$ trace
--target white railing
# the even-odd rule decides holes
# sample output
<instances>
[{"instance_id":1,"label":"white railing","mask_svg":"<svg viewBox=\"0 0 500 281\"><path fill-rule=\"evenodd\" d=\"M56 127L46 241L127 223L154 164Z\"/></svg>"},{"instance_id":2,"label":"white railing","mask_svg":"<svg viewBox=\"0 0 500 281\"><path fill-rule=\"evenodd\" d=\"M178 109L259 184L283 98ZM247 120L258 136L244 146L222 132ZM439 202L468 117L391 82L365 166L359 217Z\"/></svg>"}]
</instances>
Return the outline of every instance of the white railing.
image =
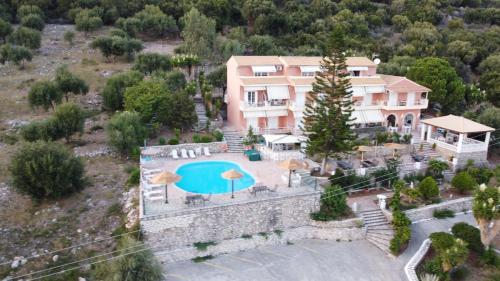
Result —
<instances>
[{"instance_id":1,"label":"white railing","mask_svg":"<svg viewBox=\"0 0 500 281\"><path fill-rule=\"evenodd\" d=\"M488 148L486 144L487 143L476 143L472 144L463 144L462 147L461 152L469 152L486 151Z\"/></svg>"},{"instance_id":2,"label":"white railing","mask_svg":"<svg viewBox=\"0 0 500 281\"><path fill-rule=\"evenodd\" d=\"M429 142L432 144L434 143L438 146L452 151L457 152L457 146L452 145L442 141L436 140L438 139L431 138Z\"/></svg>"},{"instance_id":3,"label":"white railing","mask_svg":"<svg viewBox=\"0 0 500 281\"><path fill-rule=\"evenodd\" d=\"M265 107L285 107L288 105L288 101L287 100L284 100L280 101L264 101L253 103L243 102L242 104L244 108L248 108Z\"/></svg>"}]
</instances>

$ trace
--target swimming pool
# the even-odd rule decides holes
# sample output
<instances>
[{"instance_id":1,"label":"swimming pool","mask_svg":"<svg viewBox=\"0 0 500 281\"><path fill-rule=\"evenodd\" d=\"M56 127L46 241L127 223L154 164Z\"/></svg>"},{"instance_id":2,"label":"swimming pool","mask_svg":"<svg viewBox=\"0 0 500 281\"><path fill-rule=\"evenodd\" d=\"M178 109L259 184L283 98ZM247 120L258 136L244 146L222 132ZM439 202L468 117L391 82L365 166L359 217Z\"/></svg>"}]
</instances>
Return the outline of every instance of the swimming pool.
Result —
<instances>
[{"instance_id":1,"label":"swimming pool","mask_svg":"<svg viewBox=\"0 0 500 281\"><path fill-rule=\"evenodd\" d=\"M236 163L225 161L203 161L181 165L175 172L182 177L180 181L176 183L176 186L190 193L205 194L219 194L231 192L231 181L223 178L221 174L231 169L234 169L243 174L242 178L234 180L234 191L242 190L250 187L255 183L255 179L250 174L245 171Z\"/></svg>"}]
</instances>

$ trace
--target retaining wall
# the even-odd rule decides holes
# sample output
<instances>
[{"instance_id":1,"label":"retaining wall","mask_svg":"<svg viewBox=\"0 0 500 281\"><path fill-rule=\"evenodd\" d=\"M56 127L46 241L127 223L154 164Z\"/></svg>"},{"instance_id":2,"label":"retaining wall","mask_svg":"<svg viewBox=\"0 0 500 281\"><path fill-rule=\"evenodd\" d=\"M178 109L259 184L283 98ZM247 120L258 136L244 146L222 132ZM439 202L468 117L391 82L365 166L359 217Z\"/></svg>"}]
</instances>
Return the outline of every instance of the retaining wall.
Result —
<instances>
[{"instance_id":1,"label":"retaining wall","mask_svg":"<svg viewBox=\"0 0 500 281\"><path fill-rule=\"evenodd\" d=\"M406 214L411 221L416 221L424 219L432 218L434 210L448 209L454 211L455 213L464 211L465 210L471 210L472 206L472 197L467 197L465 198L461 198L444 202L438 204L434 204L422 207L417 209L413 209L405 211Z\"/></svg>"},{"instance_id":2,"label":"retaining wall","mask_svg":"<svg viewBox=\"0 0 500 281\"><path fill-rule=\"evenodd\" d=\"M194 150L200 147L208 147L211 154L212 153L220 153L227 152L227 143L223 141L223 142L199 143L186 143L175 145L151 146L145 148L141 148L141 152L147 152L147 156L158 157L171 157L170 153L175 149L177 150L180 158L180 150L183 149L190 150Z\"/></svg>"}]
</instances>

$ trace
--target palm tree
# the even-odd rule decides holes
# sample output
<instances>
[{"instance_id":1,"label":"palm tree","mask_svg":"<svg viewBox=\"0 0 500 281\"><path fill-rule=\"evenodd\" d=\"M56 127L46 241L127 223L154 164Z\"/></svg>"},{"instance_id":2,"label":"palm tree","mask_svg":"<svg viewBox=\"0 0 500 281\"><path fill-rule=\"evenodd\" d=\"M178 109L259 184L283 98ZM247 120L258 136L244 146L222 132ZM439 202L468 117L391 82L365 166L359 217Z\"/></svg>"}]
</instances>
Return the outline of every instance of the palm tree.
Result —
<instances>
[{"instance_id":1,"label":"palm tree","mask_svg":"<svg viewBox=\"0 0 500 281\"><path fill-rule=\"evenodd\" d=\"M430 172L433 177L438 178L442 178L443 176L443 174L442 173L449 168L449 166L447 162L435 159L433 159L429 161L427 170Z\"/></svg>"}]
</instances>

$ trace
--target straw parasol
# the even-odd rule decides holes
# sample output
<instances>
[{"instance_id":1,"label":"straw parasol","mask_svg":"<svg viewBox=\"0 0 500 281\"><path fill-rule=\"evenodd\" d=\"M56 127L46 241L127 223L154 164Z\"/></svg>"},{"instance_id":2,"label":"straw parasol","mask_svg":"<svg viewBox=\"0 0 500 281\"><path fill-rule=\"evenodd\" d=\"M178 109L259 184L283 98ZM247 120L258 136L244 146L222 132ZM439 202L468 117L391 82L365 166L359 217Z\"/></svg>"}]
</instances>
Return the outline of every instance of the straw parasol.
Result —
<instances>
[{"instance_id":1,"label":"straw parasol","mask_svg":"<svg viewBox=\"0 0 500 281\"><path fill-rule=\"evenodd\" d=\"M292 171L304 167L304 163L301 161L294 159L288 159L286 160L281 162L277 165L281 168L289 170L289 176L288 187L291 187L291 175Z\"/></svg>"},{"instance_id":2,"label":"straw parasol","mask_svg":"<svg viewBox=\"0 0 500 281\"><path fill-rule=\"evenodd\" d=\"M155 175L151 180L152 183L157 184L165 184L165 203L168 203L168 199L167 186L169 183L173 183L177 182L182 178L179 175L172 173L168 171L164 171Z\"/></svg>"},{"instance_id":3,"label":"straw parasol","mask_svg":"<svg viewBox=\"0 0 500 281\"><path fill-rule=\"evenodd\" d=\"M400 150L406 148L406 145L402 144L394 143L386 143L385 142L384 147L388 148L393 149L393 157L395 157L395 154L396 150Z\"/></svg>"},{"instance_id":4,"label":"straw parasol","mask_svg":"<svg viewBox=\"0 0 500 281\"><path fill-rule=\"evenodd\" d=\"M226 179L231 180L232 186L231 184L232 191L231 198L234 198L234 179L238 179L244 176L243 175L243 174L233 169L227 171L222 173L222 177Z\"/></svg>"},{"instance_id":5,"label":"straw parasol","mask_svg":"<svg viewBox=\"0 0 500 281\"><path fill-rule=\"evenodd\" d=\"M364 159L364 152L369 152L373 151L373 148L369 146L365 146L361 145L362 146L359 146L355 149L359 152L361 152L361 161L365 160Z\"/></svg>"}]
</instances>

